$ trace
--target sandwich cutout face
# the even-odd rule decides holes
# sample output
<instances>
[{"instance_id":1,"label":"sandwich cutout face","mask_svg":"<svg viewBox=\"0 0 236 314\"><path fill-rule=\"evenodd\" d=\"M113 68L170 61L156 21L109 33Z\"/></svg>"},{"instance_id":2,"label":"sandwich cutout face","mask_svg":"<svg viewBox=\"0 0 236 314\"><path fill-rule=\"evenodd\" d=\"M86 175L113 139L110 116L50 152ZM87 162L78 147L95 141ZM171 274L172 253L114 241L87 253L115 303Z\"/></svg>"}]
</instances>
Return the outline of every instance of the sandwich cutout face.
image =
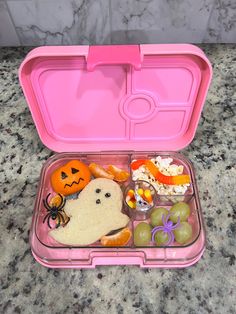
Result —
<instances>
[{"instance_id":1,"label":"sandwich cutout face","mask_svg":"<svg viewBox=\"0 0 236 314\"><path fill-rule=\"evenodd\" d=\"M64 209L67 216L71 218L66 226L49 231L49 235L57 241L57 242L68 245L88 245L95 242L105 235L112 231L125 227L129 221L129 217L121 212L123 200L123 195L120 186L112 180L104 178L98 178L91 181L83 190L80 194L78 199L74 200L69 200L67 201Z\"/></svg>"},{"instance_id":2,"label":"sandwich cutout face","mask_svg":"<svg viewBox=\"0 0 236 314\"><path fill-rule=\"evenodd\" d=\"M76 193L80 191L90 182L91 178L91 174L89 168L83 163L77 160L72 160L54 171L51 177L51 183L53 190L57 193L59 193L65 196L70 195Z\"/></svg>"}]
</instances>

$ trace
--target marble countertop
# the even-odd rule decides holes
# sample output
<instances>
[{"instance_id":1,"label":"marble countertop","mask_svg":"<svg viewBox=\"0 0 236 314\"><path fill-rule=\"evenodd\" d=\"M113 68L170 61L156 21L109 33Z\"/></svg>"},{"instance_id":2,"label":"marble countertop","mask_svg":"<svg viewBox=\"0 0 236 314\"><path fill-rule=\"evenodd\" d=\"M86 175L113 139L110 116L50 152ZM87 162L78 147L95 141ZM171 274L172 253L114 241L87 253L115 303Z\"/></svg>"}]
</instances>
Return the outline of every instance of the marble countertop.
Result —
<instances>
[{"instance_id":1,"label":"marble countertop","mask_svg":"<svg viewBox=\"0 0 236 314\"><path fill-rule=\"evenodd\" d=\"M0 160L1 164L0 175L1 196L0 243L1 247L0 264L0 313L42 313L43 311L53 313L202 313L236 313L236 263L235 259L236 245L236 208L235 195L236 175L235 140L236 70L235 45L201 45L213 65L214 76L194 141L182 153L194 163L207 233L207 246L204 255L196 265L186 269L140 269L135 266L101 266L92 270L55 270L45 268L37 263L32 257L29 244L29 231L32 213L40 172L42 165L52 154L40 141L20 87L18 82L17 71L29 48L0 48Z\"/></svg>"}]
</instances>

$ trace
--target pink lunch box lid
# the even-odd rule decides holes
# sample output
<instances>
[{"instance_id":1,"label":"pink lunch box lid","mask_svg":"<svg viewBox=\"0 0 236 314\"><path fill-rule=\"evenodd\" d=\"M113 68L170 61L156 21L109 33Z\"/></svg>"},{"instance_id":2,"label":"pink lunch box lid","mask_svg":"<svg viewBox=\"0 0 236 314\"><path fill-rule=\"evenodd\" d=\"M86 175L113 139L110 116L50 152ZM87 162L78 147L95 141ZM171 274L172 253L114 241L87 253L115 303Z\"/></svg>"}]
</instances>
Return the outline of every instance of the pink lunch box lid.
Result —
<instances>
[{"instance_id":1,"label":"pink lunch box lid","mask_svg":"<svg viewBox=\"0 0 236 314\"><path fill-rule=\"evenodd\" d=\"M20 82L35 123L39 135L43 143L50 149L57 152L98 151L125 150L131 151L144 150L148 151L179 150L188 145L194 137L212 75L211 65L201 49L192 45L171 44L167 45L98 46L62 46L40 47L31 51L22 63L19 72Z\"/></svg>"}]
</instances>

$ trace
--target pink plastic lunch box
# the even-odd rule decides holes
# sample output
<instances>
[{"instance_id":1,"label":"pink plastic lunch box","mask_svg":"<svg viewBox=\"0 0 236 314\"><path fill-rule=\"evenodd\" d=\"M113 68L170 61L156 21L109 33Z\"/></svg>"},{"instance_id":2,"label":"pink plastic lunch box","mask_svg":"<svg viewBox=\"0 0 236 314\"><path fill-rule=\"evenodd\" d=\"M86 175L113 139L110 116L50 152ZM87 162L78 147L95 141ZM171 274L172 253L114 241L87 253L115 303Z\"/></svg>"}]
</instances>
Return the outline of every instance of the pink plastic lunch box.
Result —
<instances>
[{"instance_id":1,"label":"pink plastic lunch box","mask_svg":"<svg viewBox=\"0 0 236 314\"><path fill-rule=\"evenodd\" d=\"M194 137L212 75L211 65L202 51L193 45L172 44L168 45L93 46L40 47L31 51L22 63L19 72L20 82L41 140L48 148L57 153L46 162L42 169L33 215L30 237L31 250L36 260L44 266L55 268L93 268L97 265L138 265L142 267L187 267L198 261L205 250L205 233L200 203L192 163L177 152L187 146ZM175 163L183 165L186 173L191 176L191 187L185 195L177 196L188 202L191 208L190 222L193 228L193 236L191 242L185 245L134 247L133 239L124 247L103 247L98 243L85 247L62 246L49 237L47 225L42 223L45 212L42 201L52 189L50 185L50 175L58 167L73 159L80 159L85 163L96 162L104 166L113 164L130 171L130 162L134 159L150 158L158 155L172 157ZM132 231L138 222L131 218L129 225ZM162 197L158 196L157 206L163 203Z\"/></svg>"}]
</instances>

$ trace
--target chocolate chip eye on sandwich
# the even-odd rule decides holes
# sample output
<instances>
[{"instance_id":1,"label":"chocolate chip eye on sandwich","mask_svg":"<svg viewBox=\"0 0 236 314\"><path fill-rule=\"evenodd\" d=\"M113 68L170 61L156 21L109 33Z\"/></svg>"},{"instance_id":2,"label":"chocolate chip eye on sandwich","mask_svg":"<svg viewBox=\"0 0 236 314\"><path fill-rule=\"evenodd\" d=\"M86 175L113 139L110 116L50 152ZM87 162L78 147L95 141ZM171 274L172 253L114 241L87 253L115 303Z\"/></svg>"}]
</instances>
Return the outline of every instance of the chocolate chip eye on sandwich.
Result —
<instances>
[{"instance_id":1,"label":"chocolate chip eye on sandwich","mask_svg":"<svg viewBox=\"0 0 236 314\"><path fill-rule=\"evenodd\" d=\"M89 245L99 240L103 236L114 230L125 227L129 221L129 217L121 212L122 206L123 195L119 185L115 182L111 180L102 178L98 178L91 181L81 192L78 199L74 200L68 200L64 208L65 212L70 218L70 220L66 226L49 231L49 235L58 242L67 245Z\"/></svg>"}]
</instances>

